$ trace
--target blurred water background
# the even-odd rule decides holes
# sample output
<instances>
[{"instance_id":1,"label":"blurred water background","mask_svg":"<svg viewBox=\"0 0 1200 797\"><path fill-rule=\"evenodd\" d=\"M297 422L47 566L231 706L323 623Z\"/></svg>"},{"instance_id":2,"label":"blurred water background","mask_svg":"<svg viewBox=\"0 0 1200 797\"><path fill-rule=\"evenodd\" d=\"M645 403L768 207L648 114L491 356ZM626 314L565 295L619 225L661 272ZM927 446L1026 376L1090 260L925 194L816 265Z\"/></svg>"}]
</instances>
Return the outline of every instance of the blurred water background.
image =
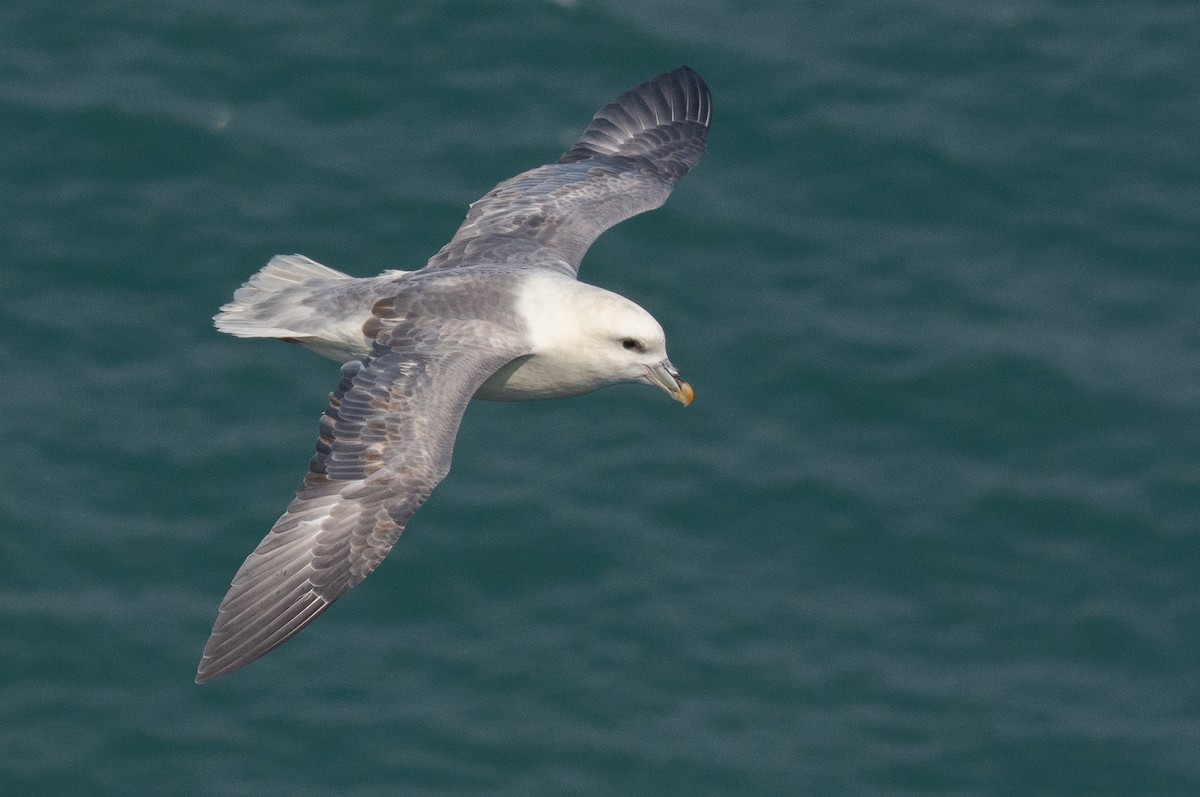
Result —
<instances>
[{"instance_id":1,"label":"blurred water background","mask_svg":"<svg viewBox=\"0 0 1200 797\"><path fill-rule=\"evenodd\" d=\"M0 8L0 592L0 793L28 795L781 795L1200 794L1200 269L1200 9L1194 3L703 0L528 2L13 2ZM708 79L716 102L709 154L661 210L614 228L588 254L582 278L634 298L664 323L673 359L697 390L687 411L652 389L625 387L544 405L472 405L459 438L454 468L379 571L301 635L250 668L200 688L191 679L228 579L283 509L302 476L337 366L291 346L223 337L209 323L218 306L275 253L300 252L357 276L420 265L448 239L472 201L501 179L559 156L600 106L636 83L686 62Z\"/></svg>"}]
</instances>

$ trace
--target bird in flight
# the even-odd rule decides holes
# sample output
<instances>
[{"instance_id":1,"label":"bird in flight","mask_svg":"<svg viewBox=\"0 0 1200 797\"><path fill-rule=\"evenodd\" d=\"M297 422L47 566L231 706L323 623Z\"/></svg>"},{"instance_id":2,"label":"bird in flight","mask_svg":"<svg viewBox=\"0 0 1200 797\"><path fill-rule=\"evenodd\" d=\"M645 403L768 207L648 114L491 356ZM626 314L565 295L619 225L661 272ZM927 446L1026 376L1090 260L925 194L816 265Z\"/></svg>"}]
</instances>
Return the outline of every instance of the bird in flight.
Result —
<instances>
[{"instance_id":1,"label":"bird in flight","mask_svg":"<svg viewBox=\"0 0 1200 797\"><path fill-rule=\"evenodd\" d=\"M282 516L238 570L222 603L195 678L204 683L259 659L309 624L343 593L367 577L388 553L412 516L448 472L456 434L469 400L522 401L574 396L626 381L658 386L686 406L694 393L668 359L663 329L649 313L621 295L577 281L579 263L594 240L611 226L662 204L678 182L704 155L711 113L709 89L695 71L682 66L635 87L600 109L575 145L557 160L502 182L474 204L453 238L418 271L389 271L372 278L354 278L299 255L275 257L236 292L215 318L217 329L236 336L276 338L295 343L345 364L320 423L316 450L300 488Z\"/></svg>"}]
</instances>

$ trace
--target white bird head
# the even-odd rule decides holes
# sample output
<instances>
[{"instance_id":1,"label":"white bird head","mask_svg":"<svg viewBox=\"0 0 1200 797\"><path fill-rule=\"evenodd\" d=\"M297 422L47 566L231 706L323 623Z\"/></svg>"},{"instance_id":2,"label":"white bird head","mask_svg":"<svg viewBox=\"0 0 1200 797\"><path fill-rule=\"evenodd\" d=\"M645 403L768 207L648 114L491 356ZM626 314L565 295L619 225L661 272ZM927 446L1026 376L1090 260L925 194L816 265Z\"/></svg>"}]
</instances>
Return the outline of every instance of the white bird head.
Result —
<instances>
[{"instance_id":1,"label":"white bird head","mask_svg":"<svg viewBox=\"0 0 1200 797\"><path fill-rule=\"evenodd\" d=\"M522 298L521 305L532 339L532 357L506 378L506 390L524 390L529 396L545 397L575 395L620 382L638 382L659 387L686 406L692 402L693 392L668 359L664 332L659 324L646 310L618 294L573 280L551 278L533 280Z\"/></svg>"}]
</instances>

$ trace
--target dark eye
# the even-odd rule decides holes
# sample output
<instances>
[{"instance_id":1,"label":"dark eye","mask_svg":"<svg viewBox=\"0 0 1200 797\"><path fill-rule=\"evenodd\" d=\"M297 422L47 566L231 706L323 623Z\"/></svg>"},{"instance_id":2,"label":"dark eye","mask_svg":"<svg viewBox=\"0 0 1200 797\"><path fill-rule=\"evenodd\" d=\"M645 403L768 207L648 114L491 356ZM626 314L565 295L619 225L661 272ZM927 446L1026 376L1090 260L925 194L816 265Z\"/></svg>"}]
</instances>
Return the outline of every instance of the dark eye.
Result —
<instances>
[{"instance_id":1,"label":"dark eye","mask_svg":"<svg viewBox=\"0 0 1200 797\"><path fill-rule=\"evenodd\" d=\"M624 338L621 342L624 349L631 351L644 351L644 346L636 340L632 338Z\"/></svg>"}]
</instances>

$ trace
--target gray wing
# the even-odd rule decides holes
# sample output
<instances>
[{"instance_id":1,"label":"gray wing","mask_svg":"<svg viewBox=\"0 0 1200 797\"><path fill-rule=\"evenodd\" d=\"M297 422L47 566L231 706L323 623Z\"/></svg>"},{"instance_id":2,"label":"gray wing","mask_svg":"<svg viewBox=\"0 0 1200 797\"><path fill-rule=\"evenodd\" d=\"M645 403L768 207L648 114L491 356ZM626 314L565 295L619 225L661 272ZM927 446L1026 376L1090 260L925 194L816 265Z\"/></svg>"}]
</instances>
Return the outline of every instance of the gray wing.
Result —
<instances>
[{"instance_id":1,"label":"gray wing","mask_svg":"<svg viewBox=\"0 0 1200 797\"><path fill-rule=\"evenodd\" d=\"M469 399L491 374L521 353L512 334L481 322L451 322L419 328L402 322L384 326L368 359L347 364L320 424L319 439L305 479L289 507L235 575L202 656L196 680L199 684L233 671L265 655L309 624L343 593L370 574L393 546L409 520L449 470L454 440Z\"/></svg>"},{"instance_id":2,"label":"gray wing","mask_svg":"<svg viewBox=\"0 0 1200 797\"><path fill-rule=\"evenodd\" d=\"M681 67L637 86L600 110L577 143L554 164L538 167L503 182L474 204L452 240L430 260L426 268L442 269L477 263L486 256L554 268L575 277L584 254L601 232L629 217L661 206L680 179L703 158L711 113L711 96L703 80L689 67Z\"/></svg>"}]
</instances>

